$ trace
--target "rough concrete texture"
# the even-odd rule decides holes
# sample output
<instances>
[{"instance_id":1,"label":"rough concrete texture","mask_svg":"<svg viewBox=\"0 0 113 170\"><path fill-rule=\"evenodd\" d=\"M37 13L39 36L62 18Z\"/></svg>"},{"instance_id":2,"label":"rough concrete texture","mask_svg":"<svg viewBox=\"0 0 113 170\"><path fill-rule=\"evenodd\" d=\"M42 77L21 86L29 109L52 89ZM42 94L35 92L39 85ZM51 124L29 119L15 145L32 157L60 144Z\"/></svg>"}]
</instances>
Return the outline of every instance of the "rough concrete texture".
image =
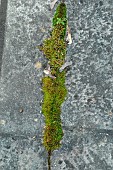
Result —
<instances>
[{"instance_id":1,"label":"rough concrete texture","mask_svg":"<svg viewBox=\"0 0 113 170\"><path fill-rule=\"evenodd\" d=\"M68 22L71 29L73 43L67 47L67 61L72 61L72 65L67 72L66 79L66 85L68 90L68 94L66 100L62 106L62 121L64 133L64 137L62 141L62 147L58 150L54 151L52 158L52 170L112 170L113 168L113 75L113 12L113 0L69 0L71 1L66 0L66 3L68 11ZM41 79L43 76L43 70L47 62L43 55L36 47L38 45L42 43L45 38L49 35L49 30L51 30L51 20L55 9L51 12L49 7L50 1L41 0L8 0L6 27L4 52L2 58L2 65L0 91L0 164L0 170L47 170L47 154L42 144L42 132L44 125L44 117L41 111L41 105L43 97L41 89ZM42 62L42 68L38 69L35 68L35 62Z\"/></svg>"}]
</instances>

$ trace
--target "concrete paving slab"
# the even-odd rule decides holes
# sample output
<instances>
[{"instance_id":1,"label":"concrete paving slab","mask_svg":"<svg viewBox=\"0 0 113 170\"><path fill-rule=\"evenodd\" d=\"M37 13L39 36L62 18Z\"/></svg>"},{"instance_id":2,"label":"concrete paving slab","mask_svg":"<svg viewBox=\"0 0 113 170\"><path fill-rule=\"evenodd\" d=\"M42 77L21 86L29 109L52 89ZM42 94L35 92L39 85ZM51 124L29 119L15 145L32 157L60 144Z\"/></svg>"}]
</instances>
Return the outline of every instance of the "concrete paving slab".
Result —
<instances>
[{"instance_id":1,"label":"concrete paving slab","mask_svg":"<svg viewBox=\"0 0 113 170\"><path fill-rule=\"evenodd\" d=\"M113 71L113 46L113 19L112 14L113 8L113 4L112 0L108 0L98 1L94 0L90 1L84 0L71 0L66 2L68 13L68 20L71 30L73 43L67 47L67 61L72 61L72 67L67 71L66 80L66 85L68 90L68 94L66 99L62 106L62 112L61 116L63 125L64 135L61 148L53 153L52 158L52 170L108 170L113 170L113 84L113 79L112 75ZM0 155L0 170L47 170L47 154L42 144L42 133L44 125L44 117L41 111L41 107L43 96L41 89L41 80L43 76L43 70L47 62L42 53L37 49L37 45L41 44L46 37L49 36L49 30L51 30L51 22L54 11L50 11L50 1L28 0L29 1L17 0L8 0L5 39L4 51L2 57L2 62L0 92ZM36 61L42 63L42 67L38 69L35 66Z\"/></svg>"}]
</instances>

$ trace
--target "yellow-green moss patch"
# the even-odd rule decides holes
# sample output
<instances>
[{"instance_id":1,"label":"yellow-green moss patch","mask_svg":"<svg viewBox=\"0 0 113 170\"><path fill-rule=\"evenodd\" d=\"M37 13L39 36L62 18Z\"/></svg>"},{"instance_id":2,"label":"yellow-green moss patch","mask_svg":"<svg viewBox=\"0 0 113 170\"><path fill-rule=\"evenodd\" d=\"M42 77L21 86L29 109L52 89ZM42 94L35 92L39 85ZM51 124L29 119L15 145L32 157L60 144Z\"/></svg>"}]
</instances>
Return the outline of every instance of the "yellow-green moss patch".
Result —
<instances>
[{"instance_id":1,"label":"yellow-green moss patch","mask_svg":"<svg viewBox=\"0 0 113 170\"><path fill-rule=\"evenodd\" d=\"M63 135L63 130L62 130L60 114L61 114L61 104L63 103L66 96L67 92L65 85L65 71L61 72L59 72L60 67L64 64L66 53L66 47L65 38L67 22L66 13L66 6L64 3L60 3L57 8L53 18L53 22L52 27L53 29L50 37L45 40L44 40L43 44L40 48L43 52L45 56L49 61L50 66L51 70L51 74L57 78L53 78L45 76L42 81L43 85L42 89L43 91L44 96L42 108L42 111L45 117L45 126L43 138L43 143L45 147L48 152L49 153L56 149L60 147L60 145Z\"/></svg>"}]
</instances>

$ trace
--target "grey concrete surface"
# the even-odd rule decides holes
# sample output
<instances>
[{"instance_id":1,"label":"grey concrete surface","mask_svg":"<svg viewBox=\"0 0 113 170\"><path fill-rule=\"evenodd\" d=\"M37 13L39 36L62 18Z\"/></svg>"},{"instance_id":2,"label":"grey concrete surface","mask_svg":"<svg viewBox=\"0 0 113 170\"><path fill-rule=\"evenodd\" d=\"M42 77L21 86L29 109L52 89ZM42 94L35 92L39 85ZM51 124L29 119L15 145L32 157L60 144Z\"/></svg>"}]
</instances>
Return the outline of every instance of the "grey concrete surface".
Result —
<instances>
[{"instance_id":1,"label":"grey concrete surface","mask_svg":"<svg viewBox=\"0 0 113 170\"><path fill-rule=\"evenodd\" d=\"M60 149L55 151L52 156L52 170L113 170L113 1L111 0L88 0L71 0L66 2L68 13L68 20L72 35L73 43L67 47L67 61L72 61L72 67L67 71L66 78L66 85L68 90L68 94L66 99L62 106L62 114L61 116L64 133L64 137L62 141L62 145ZM42 144L42 133L44 125L44 117L41 111L41 107L43 96L41 89L41 80L43 76L43 70L47 62L42 53L37 49L37 45L41 44L45 38L49 35L49 30L51 30L51 20L55 9L51 12L49 7L50 1L28 0L8 0L6 24L5 41L4 50L2 58L2 62L0 90L0 170L47 170L47 154ZM42 62L42 68L38 69L35 68L35 62Z\"/></svg>"}]
</instances>

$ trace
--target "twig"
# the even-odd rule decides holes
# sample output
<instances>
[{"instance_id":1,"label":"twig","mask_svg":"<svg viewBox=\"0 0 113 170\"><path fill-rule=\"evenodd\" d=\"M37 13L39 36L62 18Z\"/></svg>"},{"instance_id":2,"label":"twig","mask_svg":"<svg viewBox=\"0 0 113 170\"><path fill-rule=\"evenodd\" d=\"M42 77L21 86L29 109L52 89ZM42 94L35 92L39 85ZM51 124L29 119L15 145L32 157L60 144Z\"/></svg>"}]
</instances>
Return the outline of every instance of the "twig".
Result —
<instances>
[{"instance_id":1,"label":"twig","mask_svg":"<svg viewBox=\"0 0 113 170\"><path fill-rule=\"evenodd\" d=\"M52 150L48 151L48 170L51 170L51 151Z\"/></svg>"}]
</instances>

